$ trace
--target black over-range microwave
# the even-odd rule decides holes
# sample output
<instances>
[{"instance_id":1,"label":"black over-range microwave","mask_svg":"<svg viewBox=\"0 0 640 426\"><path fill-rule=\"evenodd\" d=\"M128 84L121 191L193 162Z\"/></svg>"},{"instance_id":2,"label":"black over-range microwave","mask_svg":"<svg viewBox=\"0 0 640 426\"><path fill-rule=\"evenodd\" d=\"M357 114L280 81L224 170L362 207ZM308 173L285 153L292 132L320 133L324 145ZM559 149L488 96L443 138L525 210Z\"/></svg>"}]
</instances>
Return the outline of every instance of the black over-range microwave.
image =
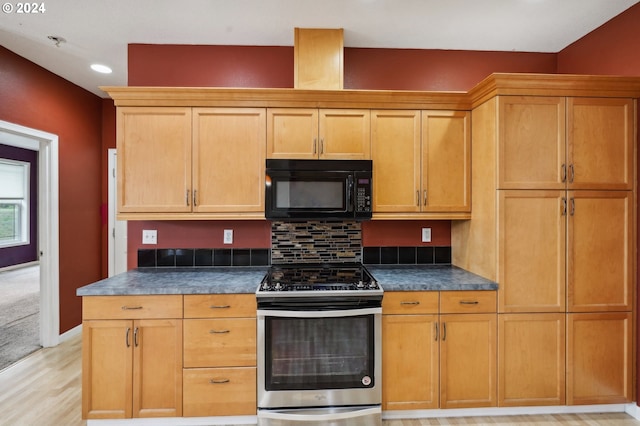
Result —
<instances>
[{"instance_id":1,"label":"black over-range microwave","mask_svg":"<svg viewBox=\"0 0 640 426\"><path fill-rule=\"evenodd\" d=\"M266 159L265 218L275 220L366 220L372 218L372 160L302 160Z\"/></svg>"}]
</instances>

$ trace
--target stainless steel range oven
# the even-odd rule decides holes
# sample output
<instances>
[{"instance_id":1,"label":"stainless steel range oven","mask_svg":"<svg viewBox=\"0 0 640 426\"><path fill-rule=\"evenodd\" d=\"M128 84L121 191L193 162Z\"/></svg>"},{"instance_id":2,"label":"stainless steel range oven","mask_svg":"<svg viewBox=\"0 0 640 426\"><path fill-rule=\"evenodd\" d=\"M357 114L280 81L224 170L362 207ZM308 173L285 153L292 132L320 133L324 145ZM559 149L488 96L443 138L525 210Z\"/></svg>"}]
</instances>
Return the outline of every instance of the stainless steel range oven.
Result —
<instances>
[{"instance_id":1,"label":"stainless steel range oven","mask_svg":"<svg viewBox=\"0 0 640 426\"><path fill-rule=\"evenodd\" d=\"M303 424L307 426L381 425L381 305L383 290L367 270L361 264L273 265L256 291L258 307L258 424L262 426L279 426Z\"/></svg>"}]
</instances>

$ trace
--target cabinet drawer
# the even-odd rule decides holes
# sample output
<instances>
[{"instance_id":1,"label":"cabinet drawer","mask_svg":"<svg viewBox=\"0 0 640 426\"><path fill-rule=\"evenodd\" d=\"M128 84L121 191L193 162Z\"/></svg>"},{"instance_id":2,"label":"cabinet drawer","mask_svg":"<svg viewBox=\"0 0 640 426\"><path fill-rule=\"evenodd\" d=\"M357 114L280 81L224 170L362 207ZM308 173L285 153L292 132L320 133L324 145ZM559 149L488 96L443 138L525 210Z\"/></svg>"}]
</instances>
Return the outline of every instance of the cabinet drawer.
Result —
<instances>
[{"instance_id":1,"label":"cabinet drawer","mask_svg":"<svg viewBox=\"0 0 640 426\"><path fill-rule=\"evenodd\" d=\"M182 295L136 295L134 296L87 296L83 297L83 319L147 319L170 318L183 318Z\"/></svg>"},{"instance_id":2,"label":"cabinet drawer","mask_svg":"<svg viewBox=\"0 0 640 426\"><path fill-rule=\"evenodd\" d=\"M440 293L440 313L489 313L496 312L496 291L444 291Z\"/></svg>"},{"instance_id":3,"label":"cabinet drawer","mask_svg":"<svg viewBox=\"0 0 640 426\"><path fill-rule=\"evenodd\" d=\"M183 416L188 417L222 416L239 415L255 415L257 402L256 397L256 367L238 367L236 368L217 368L183 369Z\"/></svg>"},{"instance_id":4,"label":"cabinet drawer","mask_svg":"<svg viewBox=\"0 0 640 426\"><path fill-rule=\"evenodd\" d=\"M184 368L197 367L256 366L256 319L246 319L192 319L184 321Z\"/></svg>"},{"instance_id":5,"label":"cabinet drawer","mask_svg":"<svg viewBox=\"0 0 640 426\"><path fill-rule=\"evenodd\" d=\"M421 292L403 292L385 292L383 298L383 314L423 314L438 313L438 291L431 292L427 291Z\"/></svg>"},{"instance_id":6,"label":"cabinet drawer","mask_svg":"<svg viewBox=\"0 0 640 426\"><path fill-rule=\"evenodd\" d=\"M256 317L257 304L255 294L211 294L207 295L184 295L184 314L185 318L219 318L242 317Z\"/></svg>"}]
</instances>

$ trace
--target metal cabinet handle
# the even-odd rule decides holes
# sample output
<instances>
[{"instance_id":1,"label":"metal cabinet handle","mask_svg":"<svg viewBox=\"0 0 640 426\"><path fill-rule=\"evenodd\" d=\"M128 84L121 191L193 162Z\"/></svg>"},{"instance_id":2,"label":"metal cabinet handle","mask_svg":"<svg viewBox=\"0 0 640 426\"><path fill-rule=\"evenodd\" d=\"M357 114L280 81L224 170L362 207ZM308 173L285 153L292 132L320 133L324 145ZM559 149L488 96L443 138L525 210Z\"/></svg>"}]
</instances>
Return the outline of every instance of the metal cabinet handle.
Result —
<instances>
[{"instance_id":1,"label":"metal cabinet handle","mask_svg":"<svg viewBox=\"0 0 640 426\"><path fill-rule=\"evenodd\" d=\"M418 305L421 303L418 301L401 301L400 304L403 305Z\"/></svg>"},{"instance_id":2,"label":"metal cabinet handle","mask_svg":"<svg viewBox=\"0 0 640 426\"><path fill-rule=\"evenodd\" d=\"M561 216L566 216L567 212L567 199L564 197L562 197L562 205Z\"/></svg>"},{"instance_id":3,"label":"metal cabinet handle","mask_svg":"<svg viewBox=\"0 0 640 426\"><path fill-rule=\"evenodd\" d=\"M434 341L438 341L439 331L438 322L435 322L435 337Z\"/></svg>"},{"instance_id":4,"label":"metal cabinet handle","mask_svg":"<svg viewBox=\"0 0 640 426\"><path fill-rule=\"evenodd\" d=\"M227 309L231 307L230 305L210 305L210 309Z\"/></svg>"},{"instance_id":5,"label":"metal cabinet handle","mask_svg":"<svg viewBox=\"0 0 640 426\"><path fill-rule=\"evenodd\" d=\"M220 384L229 383L230 381L230 379L210 379L209 382L211 384Z\"/></svg>"},{"instance_id":6,"label":"metal cabinet handle","mask_svg":"<svg viewBox=\"0 0 640 426\"><path fill-rule=\"evenodd\" d=\"M131 328L129 326L126 331L125 339L126 347L129 348L131 346L129 340Z\"/></svg>"},{"instance_id":7,"label":"metal cabinet handle","mask_svg":"<svg viewBox=\"0 0 640 426\"><path fill-rule=\"evenodd\" d=\"M416 206L420 207L420 191L418 190L416 190Z\"/></svg>"},{"instance_id":8,"label":"metal cabinet handle","mask_svg":"<svg viewBox=\"0 0 640 426\"><path fill-rule=\"evenodd\" d=\"M563 183L566 182L567 176L567 171L566 164L563 163L561 167L561 180Z\"/></svg>"},{"instance_id":9,"label":"metal cabinet handle","mask_svg":"<svg viewBox=\"0 0 640 426\"><path fill-rule=\"evenodd\" d=\"M468 301L463 300L459 301L459 304L466 305L477 305L480 303L477 301Z\"/></svg>"},{"instance_id":10,"label":"metal cabinet handle","mask_svg":"<svg viewBox=\"0 0 640 426\"><path fill-rule=\"evenodd\" d=\"M196 207L197 205L197 191L195 188L193 191L193 206Z\"/></svg>"},{"instance_id":11,"label":"metal cabinet handle","mask_svg":"<svg viewBox=\"0 0 640 426\"><path fill-rule=\"evenodd\" d=\"M137 347L138 347L139 344L138 339L139 329L137 326L134 330L134 346Z\"/></svg>"},{"instance_id":12,"label":"metal cabinet handle","mask_svg":"<svg viewBox=\"0 0 640 426\"><path fill-rule=\"evenodd\" d=\"M569 214L572 216L574 216L575 212L575 198L572 197L570 200L570 207Z\"/></svg>"},{"instance_id":13,"label":"metal cabinet handle","mask_svg":"<svg viewBox=\"0 0 640 426\"><path fill-rule=\"evenodd\" d=\"M185 205L190 206L190 196L189 198L190 190L188 189L187 188L185 197L186 203L187 204Z\"/></svg>"},{"instance_id":14,"label":"metal cabinet handle","mask_svg":"<svg viewBox=\"0 0 640 426\"><path fill-rule=\"evenodd\" d=\"M313 154L315 155L317 152L317 138L314 138L313 141Z\"/></svg>"},{"instance_id":15,"label":"metal cabinet handle","mask_svg":"<svg viewBox=\"0 0 640 426\"><path fill-rule=\"evenodd\" d=\"M446 323L443 322L442 325L443 330L442 341L445 341L446 339Z\"/></svg>"},{"instance_id":16,"label":"metal cabinet handle","mask_svg":"<svg viewBox=\"0 0 640 426\"><path fill-rule=\"evenodd\" d=\"M423 205L426 206L427 204L427 190L424 190L423 193Z\"/></svg>"},{"instance_id":17,"label":"metal cabinet handle","mask_svg":"<svg viewBox=\"0 0 640 426\"><path fill-rule=\"evenodd\" d=\"M223 334L230 333L230 330L213 330L213 329L208 332L211 334Z\"/></svg>"},{"instance_id":18,"label":"metal cabinet handle","mask_svg":"<svg viewBox=\"0 0 640 426\"><path fill-rule=\"evenodd\" d=\"M320 140L320 154L323 155L324 153L324 141L322 137Z\"/></svg>"},{"instance_id":19,"label":"metal cabinet handle","mask_svg":"<svg viewBox=\"0 0 640 426\"><path fill-rule=\"evenodd\" d=\"M569 183L573 183L574 182L575 172L574 166L572 163L569 167Z\"/></svg>"},{"instance_id":20,"label":"metal cabinet handle","mask_svg":"<svg viewBox=\"0 0 640 426\"><path fill-rule=\"evenodd\" d=\"M121 308L121 310L139 310L143 309L143 306L129 306L123 305Z\"/></svg>"}]
</instances>

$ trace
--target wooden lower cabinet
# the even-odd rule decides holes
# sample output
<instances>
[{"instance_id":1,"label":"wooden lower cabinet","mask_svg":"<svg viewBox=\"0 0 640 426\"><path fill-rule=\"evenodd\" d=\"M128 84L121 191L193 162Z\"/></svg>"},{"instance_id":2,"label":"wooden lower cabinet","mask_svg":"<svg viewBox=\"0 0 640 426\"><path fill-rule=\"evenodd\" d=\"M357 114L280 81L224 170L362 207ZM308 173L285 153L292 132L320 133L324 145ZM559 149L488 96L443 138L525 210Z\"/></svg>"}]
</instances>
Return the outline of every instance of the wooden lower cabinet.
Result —
<instances>
[{"instance_id":1,"label":"wooden lower cabinet","mask_svg":"<svg viewBox=\"0 0 640 426\"><path fill-rule=\"evenodd\" d=\"M382 397L383 401L382 410L409 410L438 408L439 402L439 357L437 336L435 335L438 315L383 315L382 326L383 339L382 360L383 384Z\"/></svg>"},{"instance_id":2,"label":"wooden lower cabinet","mask_svg":"<svg viewBox=\"0 0 640 426\"><path fill-rule=\"evenodd\" d=\"M534 313L532 314L498 314L498 357L499 361L498 374L498 406L511 406L565 405L565 313Z\"/></svg>"},{"instance_id":3,"label":"wooden lower cabinet","mask_svg":"<svg viewBox=\"0 0 640 426\"><path fill-rule=\"evenodd\" d=\"M184 340L183 344L184 356L183 383L184 388L183 413L184 417L255 415L257 407L256 334L256 299L254 294L219 294L214 295L184 295Z\"/></svg>"},{"instance_id":4,"label":"wooden lower cabinet","mask_svg":"<svg viewBox=\"0 0 640 426\"><path fill-rule=\"evenodd\" d=\"M138 320L88 320L83 322L83 418L91 419L145 417L173 417L182 415L182 319L140 319Z\"/></svg>"},{"instance_id":5,"label":"wooden lower cabinet","mask_svg":"<svg viewBox=\"0 0 640 426\"><path fill-rule=\"evenodd\" d=\"M496 336L497 328L495 292L387 292L383 300L383 410L405 410L442 408L487 407L496 405ZM439 311L444 312L457 312L437 315ZM492 313L474 313L492 311Z\"/></svg>"},{"instance_id":6,"label":"wooden lower cabinet","mask_svg":"<svg viewBox=\"0 0 640 426\"><path fill-rule=\"evenodd\" d=\"M633 369L633 328L631 312L616 312L612 313L576 313L567 315L567 405L624 403L632 401Z\"/></svg>"},{"instance_id":7,"label":"wooden lower cabinet","mask_svg":"<svg viewBox=\"0 0 640 426\"><path fill-rule=\"evenodd\" d=\"M257 402L256 395L257 384L256 379L256 367L231 367L229 368L197 368L185 369L183 378L184 388L184 395L183 412L184 416L212 416L255 415Z\"/></svg>"}]
</instances>

